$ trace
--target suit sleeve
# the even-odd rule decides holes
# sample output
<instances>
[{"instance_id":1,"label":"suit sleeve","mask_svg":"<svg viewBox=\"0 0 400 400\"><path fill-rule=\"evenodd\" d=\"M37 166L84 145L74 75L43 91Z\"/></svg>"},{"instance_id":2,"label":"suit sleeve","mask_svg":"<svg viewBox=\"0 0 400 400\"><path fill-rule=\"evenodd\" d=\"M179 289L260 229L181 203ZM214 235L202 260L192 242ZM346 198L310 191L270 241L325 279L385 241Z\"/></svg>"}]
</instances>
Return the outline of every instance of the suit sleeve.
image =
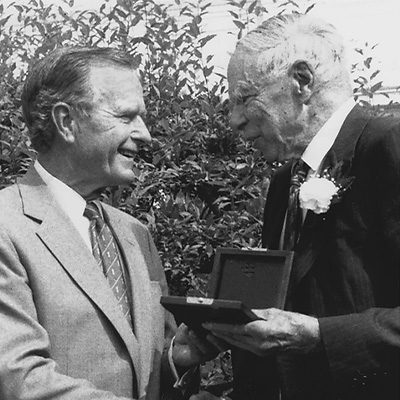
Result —
<instances>
[{"instance_id":1,"label":"suit sleeve","mask_svg":"<svg viewBox=\"0 0 400 400\"><path fill-rule=\"evenodd\" d=\"M366 157L370 170L370 194L363 194L372 199L370 226L374 239L374 243L379 250L378 255L373 261L374 265L371 269L370 279L378 282L375 287L380 291L380 301L376 308L367 309L363 312L340 316L321 318L320 323L321 333L328 358L331 374L336 382L343 382L347 380L368 379L371 375L376 376L389 374L398 378L399 368L400 328L399 289L400 225L400 128L395 126L380 136L378 131L376 137L366 151Z\"/></svg>"}]
</instances>

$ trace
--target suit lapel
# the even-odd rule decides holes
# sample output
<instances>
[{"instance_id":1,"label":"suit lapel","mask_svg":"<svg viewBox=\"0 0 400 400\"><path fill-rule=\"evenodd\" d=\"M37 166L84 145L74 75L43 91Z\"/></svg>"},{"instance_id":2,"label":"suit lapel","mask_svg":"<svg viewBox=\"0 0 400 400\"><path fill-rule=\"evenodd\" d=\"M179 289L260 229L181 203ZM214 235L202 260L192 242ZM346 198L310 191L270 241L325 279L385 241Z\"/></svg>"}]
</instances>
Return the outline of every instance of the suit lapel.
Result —
<instances>
[{"instance_id":1,"label":"suit lapel","mask_svg":"<svg viewBox=\"0 0 400 400\"><path fill-rule=\"evenodd\" d=\"M132 289L133 314L135 335L139 344L140 364L135 366L137 372L137 376L140 377L139 386L139 394L143 391L148 381L152 366L152 357L154 344L152 340L153 339L152 312L152 304L150 280L147 267L140 247L135 238L132 223L127 221L127 216L116 212L108 207L104 207L105 215L110 225L119 244L128 268L128 274L127 278Z\"/></svg>"},{"instance_id":2,"label":"suit lapel","mask_svg":"<svg viewBox=\"0 0 400 400\"><path fill-rule=\"evenodd\" d=\"M39 222L37 234L49 250L75 282L91 299L110 321L122 338L132 358L135 370L139 370L139 347L126 319L123 315L111 290L106 279L98 269L94 258L82 239L80 235L68 218L58 207L44 183L33 168L27 172L26 176L19 181L19 186L25 215Z\"/></svg>"},{"instance_id":3,"label":"suit lapel","mask_svg":"<svg viewBox=\"0 0 400 400\"><path fill-rule=\"evenodd\" d=\"M331 220L329 213L317 215L309 211L304 222L301 232L300 241L296 250L293 268L292 285L297 285L307 273L313 265L326 241L330 230L329 225ZM360 106L356 105L344 122L334 143L324 159L322 169L332 166L342 161L347 161L351 164L359 138L368 122L369 118L365 111Z\"/></svg>"}]
</instances>

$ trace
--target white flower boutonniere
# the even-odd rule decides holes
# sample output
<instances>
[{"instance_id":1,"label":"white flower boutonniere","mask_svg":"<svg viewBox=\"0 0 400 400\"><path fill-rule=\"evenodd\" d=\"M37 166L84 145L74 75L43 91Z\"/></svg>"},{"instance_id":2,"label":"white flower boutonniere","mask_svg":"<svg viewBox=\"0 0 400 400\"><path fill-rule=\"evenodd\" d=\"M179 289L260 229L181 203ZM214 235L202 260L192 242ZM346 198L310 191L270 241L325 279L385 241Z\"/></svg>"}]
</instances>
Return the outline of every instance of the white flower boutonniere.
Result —
<instances>
[{"instance_id":1,"label":"white flower boutonniere","mask_svg":"<svg viewBox=\"0 0 400 400\"><path fill-rule=\"evenodd\" d=\"M341 200L344 193L350 186L354 179L354 177L348 177L344 170L344 163L341 162L334 167L325 169L321 175L313 175L299 187L299 198L300 206L305 209L310 210L317 214L326 213L332 204L337 203ZM346 169L348 170L348 165Z\"/></svg>"},{"instance_id":2,"label":"white flower boutonniere","mask_svg":"<svg viewBox=\"0 0 400 400\"><path fill-rule=\"evenodd\" d=\"M338 191L338 187L334 183L334 182L328 179L315 176L312 177L301 185L299 191L299 196L300 206L305 209L310 210L317 214L319 214L327 212L330 206L332 198Z\"/></svg>"}]
</instances>

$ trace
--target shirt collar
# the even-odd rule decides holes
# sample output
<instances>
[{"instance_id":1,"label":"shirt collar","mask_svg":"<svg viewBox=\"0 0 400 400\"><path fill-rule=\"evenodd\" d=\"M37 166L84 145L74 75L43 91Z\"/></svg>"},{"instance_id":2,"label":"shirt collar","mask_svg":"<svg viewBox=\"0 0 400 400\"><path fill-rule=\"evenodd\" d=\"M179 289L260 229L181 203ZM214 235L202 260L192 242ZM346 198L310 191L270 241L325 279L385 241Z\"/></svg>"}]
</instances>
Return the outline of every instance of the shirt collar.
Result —
<instances>
[{"instance_id":1,"label":"shirt collar","mask_svg":"<svg viewBox=\"0 0 400 400\"><path fill-rule=\"evenodd\" d=\"M63 211L72 219L82 218L86 205L86 201L75 191L67 185L52 175L36 160L34 164L34 167L39 175L47 186L52 195L56 200L60 206Z\"/></svg>"},{"instance_id":2,"label":"shirt collar","mask_svg":"<svg viewBox=\"0 0 400 400\"><path fill-rule=\"evenodd\" d=\"M349 98L342 106L340 106L326 122L314 137L309 144L301 157L313 171L321 172L319 170L324 158L332 146L346 118L354 106L355 104L353 98Z\"/></svg>"}]
</instances>

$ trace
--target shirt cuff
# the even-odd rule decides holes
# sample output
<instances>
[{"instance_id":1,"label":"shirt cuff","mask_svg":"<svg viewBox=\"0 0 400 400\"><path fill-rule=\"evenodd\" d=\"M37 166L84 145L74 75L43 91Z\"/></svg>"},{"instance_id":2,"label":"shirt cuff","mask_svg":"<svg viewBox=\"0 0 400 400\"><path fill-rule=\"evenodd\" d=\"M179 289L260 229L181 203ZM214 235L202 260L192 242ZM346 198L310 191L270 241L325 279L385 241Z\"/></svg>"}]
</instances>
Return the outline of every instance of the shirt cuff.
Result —
<instances>
[{"instance_id":1,"label":"shirt cuff","mask_svg":"<svg viewBox=\"0 0 400 400\"><path fill-rule=\"evenodd\" d=\"M193 376L197 371L199 367L197 366L191 368L187 371L181 376L180 377L178 373L175 364L174 364L172 355L175 338L175 336L174 336L171 341L170 346L168 352L168 361L173 375L175 379L175 382L173 386L175 388L184 390L190 382Z\"/></svg>"}]
</instances>

